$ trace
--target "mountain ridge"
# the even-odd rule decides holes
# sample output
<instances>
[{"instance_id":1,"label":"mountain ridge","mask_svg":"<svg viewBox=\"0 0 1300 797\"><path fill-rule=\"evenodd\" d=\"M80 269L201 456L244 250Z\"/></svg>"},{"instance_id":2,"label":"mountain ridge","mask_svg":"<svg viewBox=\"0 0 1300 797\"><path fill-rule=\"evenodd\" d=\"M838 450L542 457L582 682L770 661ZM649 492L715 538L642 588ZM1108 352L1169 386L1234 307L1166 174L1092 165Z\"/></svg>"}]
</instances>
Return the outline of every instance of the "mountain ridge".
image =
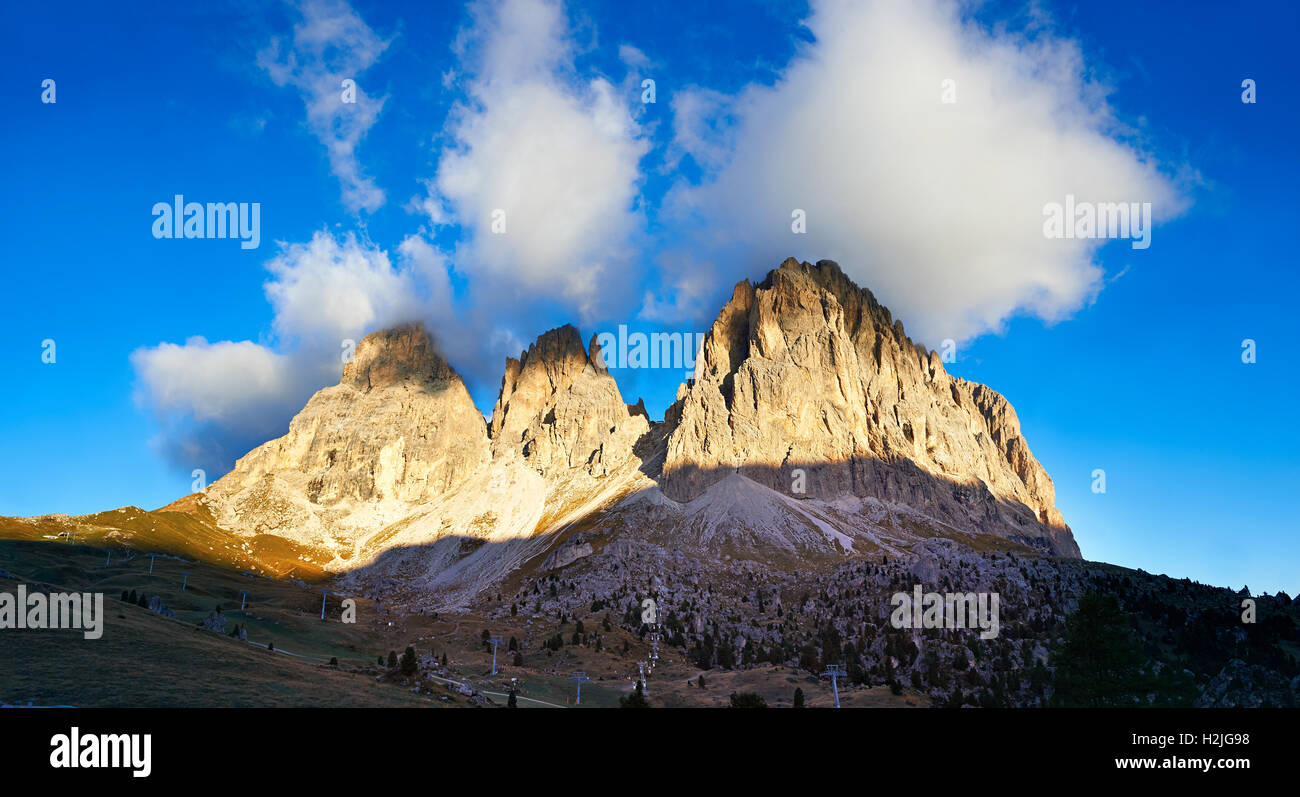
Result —
<instances>
[{"instance_id":1,"label":"mountain ridge","mask_svg":"<svg viewBox=\"0 0 1300 797\"><path fill-rule=\"evenodd\" d=\"M231 536L227 553L283 571L334 574L351 588L429 608L463 606L520 567L559 567L603 550L653 542L704 558L736 558L788 569L814 567L874 551L896 553L933 536L1075 559L1080 551L1054 504L1053 482L1030 452L1009 401L983 385L948 376L938 355L908 340L901 322L830 260L814 264L788 259L759 282L739 282L706 336L691 379L681 385L663 421L651 422L642 403L625 402L593 336L588 346L572 324L546 331L517 358L507 358L493 415L485 421L456 372L421 325L405 324L365 336L336 384L318 391L291 422L288 434L254 448L206 490L161 509Z\"/></svg>"}]
</instances>

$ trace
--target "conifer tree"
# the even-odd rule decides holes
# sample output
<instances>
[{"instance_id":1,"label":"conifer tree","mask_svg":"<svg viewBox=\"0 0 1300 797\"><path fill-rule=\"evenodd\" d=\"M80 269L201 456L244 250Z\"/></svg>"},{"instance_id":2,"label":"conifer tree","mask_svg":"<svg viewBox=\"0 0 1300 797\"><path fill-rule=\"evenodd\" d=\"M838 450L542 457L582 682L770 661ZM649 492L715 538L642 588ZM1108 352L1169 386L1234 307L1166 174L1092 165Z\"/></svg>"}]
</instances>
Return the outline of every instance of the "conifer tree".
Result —
<instances>
[{"instance_id":1,"label":"conifer tree","mask_svg":"<svg viewBox=\"0 0 1300 797\"><path fill-rule=\"evenodd\" d=\"M631 695L624 697L620 697L620 708L648 708L649 704L644 695L642 683L638 681L635 686L635 691Z\"/></svg>"}]
</instances>

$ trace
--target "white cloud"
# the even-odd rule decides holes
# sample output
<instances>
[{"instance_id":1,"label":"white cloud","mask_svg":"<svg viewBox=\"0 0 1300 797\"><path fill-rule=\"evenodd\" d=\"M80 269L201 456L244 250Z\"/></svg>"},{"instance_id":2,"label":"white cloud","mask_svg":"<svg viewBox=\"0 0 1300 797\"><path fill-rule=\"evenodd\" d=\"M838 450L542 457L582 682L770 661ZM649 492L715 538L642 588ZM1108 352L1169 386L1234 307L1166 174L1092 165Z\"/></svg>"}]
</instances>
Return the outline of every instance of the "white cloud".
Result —
<instances>
[{"instance_id":1,"label":"white cloud","mask_svg":"<svg viewBox=\"0 0 1300 797\"><path fill-rule=\"evenodd\" d=\"M408 235L398 246L399 260L413 282L424 286L425 292L422 302L426 313L441 318L450 318L452 313L452 290L449 272L452 266L445 254L420 235Z\"/></svg>"},{"instance_id":2,"label":"white cloud","mask_svg":"<svg viewBox=\"0 0 1300 797\"><path fill-rule=\"evenodd\" d=\"M220 341L211 343L201 336L190 337L183 345L164 343L152 348L138 350L130 356L138 378L148 386L150 404L162 412L182 411L202 422L224 422L257 410L268 402L280 401L287 391L289 371L287 358L251 341Z\"/></svg>"},{"instance_id":3,"label":"white cloud","mask_svg":"<svg viewBox=\"0 0 1300 797\"><path fill-rule=\"evenodd\" d=\"M732 130L735 120L729 116L730 97L720 92L702 88L694 88L675 94L671 102L673 117L673 139L669 148L667 166L677 168L683 155L690 154L701 168L716 168L725 164L733 145Z\"/></svg>"},{"instance_id":4,"label":"white cloud","mask_svg":"<svg viewBox=\"0 0 1300 797\"><path fill-rule=\"evenodd\" d=\"M357 342L367 333L407 321L426 321L439 341L464 346L453 312L447 262L424 239L411 235L399 245L396 267L385 252L349 234L337 237L318 231L308 243L287 245L266 264L272 276L264 290L274 310L272 342L216 341L194 336L183 344L165 343L137 350L131 357L137 380L137 400L152 411L162 428L158 443L171 458L189 467L206 467L210 473L221 473L249 448L283 432L289 419L314 391L339 379L345 341Z\"/></svg>"},{"instance_id":5,"label":"white cloud","mask_svg":"<svg viewBox=\"0 0 1300 797\"><path fill-rule=\"evenodd\" d=\"M630 69L644 69L653 65L651 59L642 51L638 48L629 44L624 43L619 46L618 51L619 58L622 63Z\"/></svg>"},{"instance_id":6,"label":"white cloud","mask_svg":"<svg viewBox=\"0 0 1300 797\"><path fill-rule=\"evenodd\" d=\"M318 231L307 244L291 244L265 266L275 278L264 286L275 313L273 327L280 339L287 342L298 339L309 345L323 341L338 349L340 340L358 336L385 322L419 317L423 306L410 271L395 269L384 251L361 243L351 233L340 238Z\"/></svg>"},{"instance_id":7,"label":"white cloud","mask_svg":"<svg viewBox=\"0 0 1300 797\"><path fill-rule=\"evenodd\" d=\"M607 301L629 282L626 266L635 256L630 241L643 225L637 203L640 180L639 161L650 148L631 113L632 97L601 77L578 77L573 68L574 48L561 4L544 0L504 0L498 3L476 3L472 8L473 24L462 31L454 48L463 61L468 99L454 108L447 128L453 143L442 150L435 177L426 184L430 194L419 203L434 225L457 223L469 234L457 251L457 262L474 264L464 272L499 302L535 300L539 296L564 299L585 318L595 314L597 301ZM504 211L505 235L493 232L497 211Z\"/></svg>"},{"instance_id":8,"label":"white cloud","mask_svg":"<svg viewBox=\"0 0 1300 797\"><path fill-rule=\"evenodd\" d=\"M648 321L671 323L684 319L704 319L706 323L710 322L709 314L718 311L712 304L718 283L718 268L711 262L698 260L688 252L671 257L660 258L659 273L662 282L672 287L667 292L662 294L653 289L645 291L638 318Z\"/></svg>"},{"instance_id":9,"label":"white cloud","mask_svg":"<svg viewBox=\"0 0 1300 797\"><path fill-rule=\"evenodd\" d=\"M1049 320L1063 317L1091 299L1103 282L1095 257L1099 241L1045 239L1042 208L1073 193L1079 200L1151 202L1158 221L1180 213L1186 202L1150 159L1127 143L1106 102L1104 87L1092 82L1078 46L1039 30L1030 34L990 33L963 19L959 6L938 0L864 3L828 0L816 3L807 24L816 41L805 45L773 86L753 84L731 98L706 90L676 95L675 146L695 159L708 175L700 186L680 185L668 201L677 220L696 224L694 245L736 279L751 276L756 262L770 268L787 256L836 259L857 282L871 288L923 340L960 339L998 328L1006 317L1022 310ZM807 212L807 234L791 234L791 213L796 208ZM941 103L942 82L956 83L956 104Z\"/></svg>"},{"instance_id":10,"label":"white cloud","mask_svg":"<svg viewBox=\"0 0 1300 797\"><path fill-rule=\"evenodd\" d=\"M358 146L381 112L386 98L373 98L363 88L361 74L377 61L389 43L372 31L344 0L308 0L299 6L303 18L294 26L290 43L276 37L258 55L258 63L278 86L290 85L300 92L306 107L308 127L325 146L331 169L343 186L343 204L351 211L375 211L385 202L384 192L362 171L357 154ZM355 80L355 102L344 102L343 80Z\"/></svg>"},{"instance_id":11,"label":"white cloud","mask_svg":"<svg viewBox=\"0 0 1300 797\"><path fill-rule=\"evenodd\" d=\"M294 359L250 341L210 341L196 335L181 345L166 343L134 351L130 358L137 377L137 402L150 408L160 428L152 443L161 454L187 472L200 467L212 475L224 472L234 460L258 443L283 433L289 415L306 399L300 387L302 374Z\"/></svg>"}]
</instances>

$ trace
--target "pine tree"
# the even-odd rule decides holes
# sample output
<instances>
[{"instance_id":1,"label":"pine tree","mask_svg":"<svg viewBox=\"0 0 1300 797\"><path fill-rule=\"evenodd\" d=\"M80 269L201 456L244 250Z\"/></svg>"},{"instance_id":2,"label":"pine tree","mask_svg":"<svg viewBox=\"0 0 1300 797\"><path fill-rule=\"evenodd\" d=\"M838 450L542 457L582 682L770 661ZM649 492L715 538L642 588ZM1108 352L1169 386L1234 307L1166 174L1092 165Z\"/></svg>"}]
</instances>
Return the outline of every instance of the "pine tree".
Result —
<instances>
[{"instance_id":1,"label":"pine tree","mask_svg":"<svg viewBox=\"0 0 1300 797\"><path fill-rule=\"evenodd\" d=\"M729 697L730 701L730 708L767 708L766 700L756 693L737 693L733 692Z\"/></svg>"},{"instance_id":2,"label":"pine tree","mask_svg":"<svg viewBox=\"0 0 1300 797\"><path fill-rule=\"evenodd\" d=\"M1055 658L1053 705L1075 707L1133 706L1136 697L1146 692L1141 670L1143 655L1132 631L1129 619L1112 594L1090 593L1081 598L1077 610L1067 619L1064 642Z\"/></svg>"},{"instance_id":3,"label":"pine tree","mask_svg":"<svg viewBox=\"0 0 1300 797\"><path fill-rule=\"evenodd\" d=\"M417 660L415 651L412 646L408 646L402 656L400 664L402 673L409 676L415 674L417 670Z\"/></svg>"},{"instance_id":4,"label":"pine tree","mask_svg":"<svg viewBox=\"0 0 1300 797\"><path fill-rule=\"evenodd\" d=\"M507 708L517 708L517 694L515 690L511 689L508 696Z\"/></svg>"},{"instance_id":5,"label":"pine tree","mask_svg":"<svg viewBox=\"0 0 1300 797\"><path fill-rule=\"evenodd\" d=\"M396 669L398 665L398 658L396 652L391 649L388 655L387 666L391 669Z\"/></svg>"},{"instance_id":6,"label":"pine tree","mask_svg":"<svg viewBox=\"0 0 1300 797\"><path fill-rule=\"evenodd\" d=\"M796 688L794 695L792 708L805 708L805 698L802 688Z\"/></svg>"},{"instance_id":7,"label":"pine tree","mask_svg":"<svg viewBox=\"0 0 1300 797\"><path fill-rule=\"evenodd\" d=\"M626 697L621 697L619 702L621 708L648 708L649 704L644 695L642 683L639 680L636 684L634 693Z\"/></svg>"},{"instance_id":8,"label":"pine tree","mask_svg":"<svg viewBox=\"0 0 1300 797\"><path fill-rule=\"evenodd\" d=\"M964 701L964 697L959 686L954 686L954 690L952 694L945 705L949 708L960 708Z\"/></svg>"}]
</instances>

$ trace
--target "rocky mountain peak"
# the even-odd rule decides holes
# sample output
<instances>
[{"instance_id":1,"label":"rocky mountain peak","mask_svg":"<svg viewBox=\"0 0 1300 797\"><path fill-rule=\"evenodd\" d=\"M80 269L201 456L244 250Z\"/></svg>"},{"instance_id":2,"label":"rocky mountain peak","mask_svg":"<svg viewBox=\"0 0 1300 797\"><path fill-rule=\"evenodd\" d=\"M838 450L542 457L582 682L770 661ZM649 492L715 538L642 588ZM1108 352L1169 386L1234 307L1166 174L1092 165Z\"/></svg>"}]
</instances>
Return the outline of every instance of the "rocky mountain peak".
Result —
<instances>
[{"instance_id":1,"label":"rocky mountain peak","mask_svg":"<svg viewBox=\"0 0 1300 797\"><path fill-rule=\"evenodd\" d=\"M1010 404L992 389L948 376L938 355L908 339L901 324L869 292L855 285L833 261L805 264L790 258L758 284L739 282L708 334L693 379L668 414L672 422L661 484L664 494L679 502L691 501L734 472L788 495L829 499L843 495L867 496L913 506L953 526L1003 534L1058 554L1078 556L1077 546L1055 507L1052 480L1030 453Z\"/></svg>"},{"instance_id":2,"label":"rocky mountain peak","mask_svg":"<svg viewBox=\"0 0 1300 797\"><path fill-rule=\"evenodd\" d=\"M499 438L503 431L517 432L529 423L540 408L548 403L553 397L569 388L588 363L587 352L582 343L579 331L572 324L546 331L518 358L507 358L498 400L493 411L489 428L492 438Z\"/></svg>"},{"instance_id":3,"label":"rocky mountain peak","mask_svg":"<svg viewBox=\"0 0 1300 797\"><path fill-rule=\"evenodd\" d=\"M491 458L484 419L473 403L462 380L439 353L422 325L410 324L367 335L357 347L338 384L318 391L291 421L287 435L253 449L205 493L214 515L228 527L278 532L296 539L346 539L389 515L408 510L412 503L428 500L456 487Z\"/></svg>"},{"instance_id":4,"label":"rocky mountain peak","mask_svg":"<svg viewBox=\"0 0 1300 797\"><path fill-rule=\"evenodd\" d=\"M437 381L458 378L453 370L439 352L422 324L411 323L368 334L357 346L352 357L345 365L341 382L363 390L369 390L408 381Z\"/></svg>"},{"instance_id":5,"label":"rocky mountain peak","mask_svg":"<svg viewBox=\"0 0 1300 797\"><path fill-rule=\"evenodd\" d=\"M570 324L544 333L518 359L508 358L497 403L494 408L489 428L496 452L515 450L540 470L583 467L595 474L602 473L614 461L621 462L631 457L633 443L649 428L644 413L635 416L623 401L615 380L608 374L595 335L589 349L583 346L579 331Z\"/></svg>"}]
</instances>

